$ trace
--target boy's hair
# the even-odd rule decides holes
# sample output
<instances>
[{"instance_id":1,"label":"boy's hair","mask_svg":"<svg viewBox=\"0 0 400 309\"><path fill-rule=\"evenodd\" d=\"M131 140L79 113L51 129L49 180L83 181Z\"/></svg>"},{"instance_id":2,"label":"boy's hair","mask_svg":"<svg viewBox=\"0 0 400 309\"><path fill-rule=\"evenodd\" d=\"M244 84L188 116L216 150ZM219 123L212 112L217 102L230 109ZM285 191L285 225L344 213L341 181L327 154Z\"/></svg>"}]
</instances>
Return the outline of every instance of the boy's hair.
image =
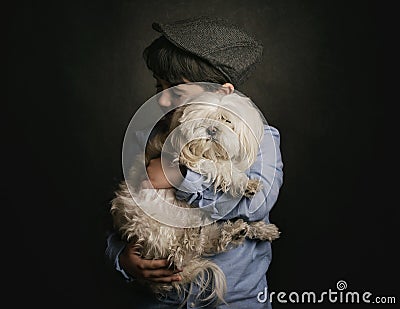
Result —
<instances>
[{"instance_id":1,"label":"boy's hair","mask_svg":"<svg viewBox=\"0 0 400 309\"><path fill-rule=\"evenodd\" d=\"M184 82L183 79L187 79L191 82L205 82L223 84L229 82L223 73L206 61L195 55L185 51L175 46L163 36L156 39L144 50L143 55L148 68L150 70L158 77L168 82L173 85L179 84Z\"/></svg>"}]
</instances>

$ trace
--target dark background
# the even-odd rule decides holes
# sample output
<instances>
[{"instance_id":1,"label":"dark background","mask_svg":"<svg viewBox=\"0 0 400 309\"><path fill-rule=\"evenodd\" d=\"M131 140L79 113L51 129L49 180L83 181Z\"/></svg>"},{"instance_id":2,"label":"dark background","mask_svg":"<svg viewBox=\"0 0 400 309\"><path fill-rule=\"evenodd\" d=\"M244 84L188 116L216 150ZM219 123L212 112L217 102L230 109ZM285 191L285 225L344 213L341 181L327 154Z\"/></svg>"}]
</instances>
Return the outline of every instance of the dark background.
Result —
<instances>
[{"instance_id":1,"label":"dark background","mask_svg":"<svg viewBox=\"0 0 400 309\"><path fill-rule=\"evenodd\" d=\"M121 177L121 146L126 127L137 108L155 93L154 82L142 59L141 52L158 34L150 28L153 21L168 21L200 15L213 15L225 17L242 26L262 41L265 47L263 62L239 90L251 97L264 113L269 123L280 130L285 177L279 200L271 212L271 219L282 231L281 238L273 244L273 260L268 273L270 291L292 292L336 290L337 280L346 280L349 291L369 291L375 296L395 296L394 272L398 270L394 256L394 205L388 198L390 189L387 135L381 91L381 42L377 1L209 1L150 1L19 1L4 12L7 20L7 104L3 122L5 180L3 225L5 229L3 243L4 266L9 277L3 279L15 301L38 305L42 308L127 308L133 293L108 263L104 256L106 234L110 227L109 202ZM300 308L300 305L274 303L274 308ZM326 302L313 307L334 307Z\"/></svg>"}]
</instances>

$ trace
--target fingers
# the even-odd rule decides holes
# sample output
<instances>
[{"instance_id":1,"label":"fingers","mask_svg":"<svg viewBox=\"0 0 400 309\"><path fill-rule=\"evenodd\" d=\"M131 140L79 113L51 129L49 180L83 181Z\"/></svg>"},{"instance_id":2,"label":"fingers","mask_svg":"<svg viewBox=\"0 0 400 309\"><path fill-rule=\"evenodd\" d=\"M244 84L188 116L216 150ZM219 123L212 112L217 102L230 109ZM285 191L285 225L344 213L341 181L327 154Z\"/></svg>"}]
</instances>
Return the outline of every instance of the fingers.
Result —
<instances>
[{"instance_id":1,"label":"fingers","mask_svg":"<svg viewBox=\"0 0 400 309\"><path fill-rule=\"evenodd\" d=\"M137 246L133 244L128 245L120 257L120 264L124 269L126 271L136 277L142 278L151 281L161 283L169 283L174 281L178 281L182 280L181 276L178 273L182 271L182 269L173 269L169 268L169 261L166 259L158 259L150 260L144 259L138 254L139 249Z\"/></svg>"},{"instance_id":2,"label":"fingers","mask_svg":"<svg viewBox=\"0 0 400 309\"><path fill-rule=\"evenodd\" d=\"M139 268L144 270L148 269L149 270L153 270L157 269L164 268L168 267L168 260L164 259L156 260L146 260L139 257L137 257L141 260L138 265Z\"/></svg>"},{"instance_id":3,"label":"fingers","mask_svg":"<svg viewBox=\"0 0 400 309\"><path fill-rule=\"evenodd\" d=\"M142 270L153 270L162 268L166 268L170 265L167 259L145 259L140 256L140 249L137 244L131 243L127 245L127 253L124 249L124 252L127 256L131 263L138 268Z\"/></svg>"},{"instance_id":4,"label":"fingers","mask_svg":"<svg viewBox=\"0 0 400 309\"><path fill-rule=\"evenodd\" d=\"M142 260L138 266L141 272L141 276L145 279L155 282L162 283L167 283L175 281L180 281L181 277L178 273L183 270L177 269L171 269L165 268L169 265L167 260Z\"/></svg>"},{"instance_id":5,"label":"fingers","mask_svg":"<svg viewBox=\"0 0 400 309\"><path fill-rule=\"evenodd\" d=\"M152 277L150 278L161 276L170 276L174 274L178 273L182 271L182 269L172 269L168 268L169 264L168 260L164 259L156 260L146 260L139 257L140 261L138 263L138 268L142 270L144 272L148 272L152 274L147 276L148 277Z\"/></svg>"},{"instance_id":6,"label":"fingers","mask_svg":"<svg viewBox=\"0 0 400 309\"><path fill-rule=\"evenodd\" d=\"M142 274L143 278L154 282L166 282L181 281L181 276L176 272L180 272L178 270L160 269L156 270L146 270L142 271Z\"/></svg>"},{"instance_id":7,"label":"fingers","mask_svg":"<svg viewBox=\"0 0 400 309\"><path fill-rule=\"evenodd\" d=\"M148 280L159 283L170 283L176 281L182 281L181 276L177 275L173 275L173 276L157 278L148 278Z\"/></svg>"}]
</instances>

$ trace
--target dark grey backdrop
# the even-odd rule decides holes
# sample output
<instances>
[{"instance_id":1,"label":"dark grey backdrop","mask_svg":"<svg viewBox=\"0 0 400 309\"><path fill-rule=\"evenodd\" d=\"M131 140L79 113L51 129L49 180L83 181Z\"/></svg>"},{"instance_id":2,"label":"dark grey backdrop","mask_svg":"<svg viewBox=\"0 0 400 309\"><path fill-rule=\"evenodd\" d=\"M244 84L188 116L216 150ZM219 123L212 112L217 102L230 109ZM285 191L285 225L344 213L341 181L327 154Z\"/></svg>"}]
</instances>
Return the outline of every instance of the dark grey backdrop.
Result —
<instances>
[{"instance_id":1,"label":"dark grey backdrop","mask_svg":"<svg viewBox=\"0 0 400 309\"><path fill-rule=\"evenodd\" d=\"M382 126L384 109L380 101L379 55L380 41L376 3L372 1L209 1L150 1L88 1L18 2L6 12L9 20L7 45L11 53L8 59L8 101L5 134L8 175L4 200L11 213L5 220L7 227L4 247L11 276L8 284L20 292L16 299L43 307L66 308L113 308L130 303L133 292L123 283L104 258L105 236L110 227L109 204L113 191L121 177L121 146L126 126L137 108L155 92L154 82L141 57L141 51L158 35L150 28L153 21L169 21L203 14L227 17L242 26L261 40L265 46L263 62L240 90L251 97L262 110L269 122L280 130L285 177L279 199L270 217L282 230L282 238L273 244L273 260L268 274L271 291L324 291L334 289L338 280L346 280L351 291L371 291L375 295L394 295L394 260L391 240L394 218L387 211L391 206L386 198L388 165L383 147L384 130ZM275 304L275 308L291 308L295 306Z\"/></svg>"}]
</instances>

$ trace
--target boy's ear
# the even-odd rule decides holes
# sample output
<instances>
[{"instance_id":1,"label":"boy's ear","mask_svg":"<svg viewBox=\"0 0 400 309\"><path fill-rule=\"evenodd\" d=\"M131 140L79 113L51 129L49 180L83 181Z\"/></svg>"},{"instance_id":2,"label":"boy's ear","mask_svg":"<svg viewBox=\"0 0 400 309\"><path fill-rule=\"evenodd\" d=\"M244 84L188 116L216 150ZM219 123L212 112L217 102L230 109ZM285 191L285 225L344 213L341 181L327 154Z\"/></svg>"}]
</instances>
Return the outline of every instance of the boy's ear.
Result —
<instances>
[{"instance_id":1,"label":"boy's ear","mask_svg":"<svg viewBox=\"0 0 400 309\"><path fill-rule=\"evenodd\" d=\"M218 91L220 93L226 94L230 94L234 92L234 88L233 84L229 83L226 83L222 85Z\"/></svg>"}]
</instances>

